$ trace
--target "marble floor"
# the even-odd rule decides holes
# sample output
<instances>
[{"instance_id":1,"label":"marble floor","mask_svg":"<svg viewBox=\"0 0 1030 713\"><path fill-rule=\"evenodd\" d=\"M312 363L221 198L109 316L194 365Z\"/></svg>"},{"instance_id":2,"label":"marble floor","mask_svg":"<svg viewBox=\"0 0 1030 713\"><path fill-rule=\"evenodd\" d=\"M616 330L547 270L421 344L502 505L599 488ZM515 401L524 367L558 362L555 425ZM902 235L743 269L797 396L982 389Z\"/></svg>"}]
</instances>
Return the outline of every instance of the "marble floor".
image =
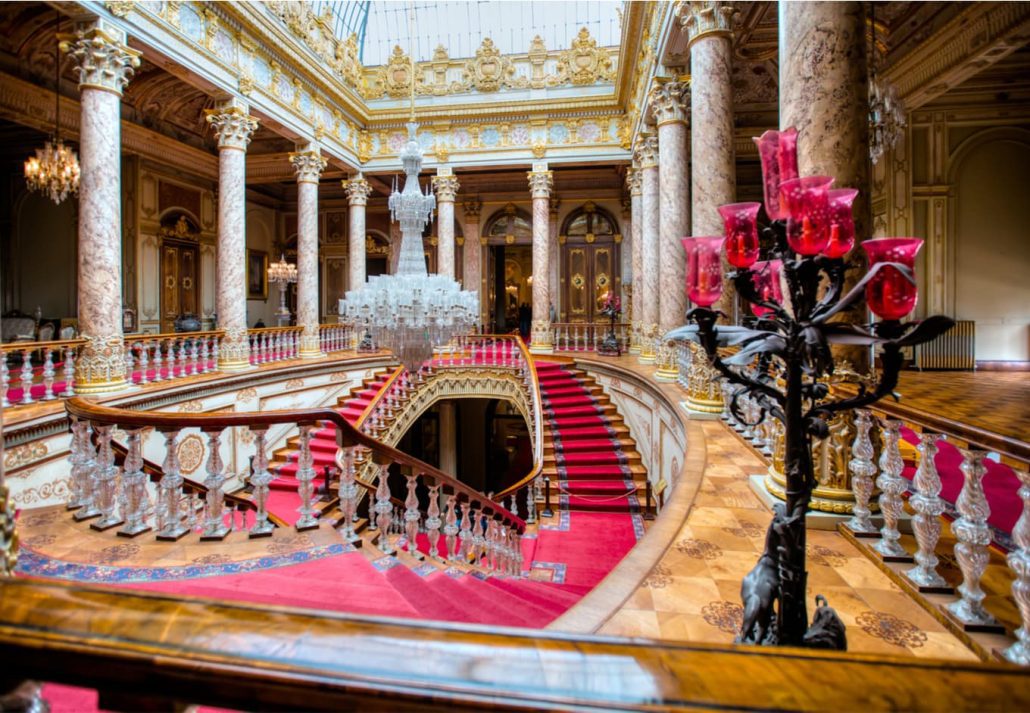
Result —
<instances>
[{"instance_id":1,"label":"marble floor","mask_svg":"<svg viewBox=\"0 0 1030 713\"><path fill-rule=\"evenodd\" d=\"M604 634L719 643L731 643L741 622L740 583L762 551L766 527L772 515L749 488L748 475L765 471L765 465L719 421L703 422L707 447L707 468L698 496L674 543L637 590L598 632ZM809 595L823 594L845 622L850 652L970 660L979 658L837 532L808 530Z\"/></svg>"}]
</instances>

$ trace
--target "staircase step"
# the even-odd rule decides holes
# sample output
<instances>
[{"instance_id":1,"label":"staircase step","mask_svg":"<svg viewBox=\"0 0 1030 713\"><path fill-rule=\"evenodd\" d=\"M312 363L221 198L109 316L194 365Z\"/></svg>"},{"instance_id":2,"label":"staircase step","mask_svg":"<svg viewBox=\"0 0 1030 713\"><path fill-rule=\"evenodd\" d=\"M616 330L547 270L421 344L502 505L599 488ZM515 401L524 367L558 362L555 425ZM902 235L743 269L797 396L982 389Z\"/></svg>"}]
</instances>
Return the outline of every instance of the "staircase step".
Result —
<instances>
[{"instance_id":1,"label":"staircase step","mask_svg":"<svg viewBox=\"0 0 1030 713\"><path fill-rule=\"evenodd\" d=\"M417 574L401 563L389 569L384 573L386 578L402 597L425 618L454 621L474 621L467 612Z\"/></svg>"}]
</instances>

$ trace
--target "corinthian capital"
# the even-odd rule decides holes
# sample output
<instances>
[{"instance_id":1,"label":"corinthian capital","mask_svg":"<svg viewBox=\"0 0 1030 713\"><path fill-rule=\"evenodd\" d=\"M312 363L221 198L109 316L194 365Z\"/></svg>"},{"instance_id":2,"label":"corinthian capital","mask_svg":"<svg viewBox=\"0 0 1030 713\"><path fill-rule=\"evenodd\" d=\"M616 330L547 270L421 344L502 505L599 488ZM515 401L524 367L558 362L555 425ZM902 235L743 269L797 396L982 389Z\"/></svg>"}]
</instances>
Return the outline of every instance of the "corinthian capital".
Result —
<instances>
[{"instance_id":1,"label":"corinthian capital","mask_svg":"<svg viewBox=\"0 0 1030 713\"><path fill-rule=\"evenodd\" d=\"M476 198L463 201L463 207L464 213L467 219L476 218L480 216L482 205L481 201Z\"/></svg>"},{"instance_id":2,"label":"corinthian capital","mask_svg":"<svg viewBox=\"0 0 1030 713\"><path fill-rule=\"evenodd\" d=\"M365 206L372 191L372 187L366 179L359 173L355 178L341 182L348 196L350 206Z\"/></svg>"},{"instance_id":3,"label":"corinthian capital","mask_svg":"<svg viewBox=\"0 0 1030 713\"><path fill-rule=\"evenodd\" d=\"M120 95L140 63L141 53L126 46L126 33L98 18L77 23L73 33L61 35L60 50L74 59L80 89L95 88L113 92Z\"/></svg>"},{"instance_id":4,"label":"corinthian capital","mask_svg":"<svg viewBox=\"0 0 1030 713\"><path fill-rule=\"evenodd\" d=\"M658 126L672 122L689 123L689 79L685 81L656 78L655 85L649 93L648 104Z\"/></svg>"},{"instance_id":5,"label":"corinthian capital","mask_svg":"<svg viewBox=\"0 0 1030 713\"><path fill-rule=\"evenodd\" d=\"M460 187L460 184L455 176L439 175L432 177L432 185L436 193L438 202L454 202L457 193Z\"/></svg>"},{"instance_id":6,"label":"corinthian capital","mask_svg":"<svg viewBox=\"0 0 1030 713\"><path fill-rule=\"evenodd\" d=\"M627 186L630 192L631 196L638 196L642 195L642 177L640 169L636 167L632 167L627 171L626 182Z\"/></svg>"},{"instance_id":7,"label":"corinthian capital","mask_svg":"<svg viewBox=\"0 0 1030 713\"><path fill-rule=\"evenodd\" d=\"M533 171L527 172L532 198L549 198L551 189L553 185L553 173L548 169L543 171Z\"/></svg>"},{"instance_id":8,"label":"corinthian capital","mask_svg":"<svg viewBox=\"0 0 1030 713\"><path fill-rule=\"evenodd\" d=\"M655 168L658 164L658 143L657 136L649 132L642 132L637 137L634 147L634 162L638 165L641 170L649 168Z\"/></svg>"},{"instance_id":9,"label":"corinthian capital","mask_svg":"<svg viewBox=\"0 0 1030 713\"><path fill-rule=\"evenodd\" d=\"M327 160L323 158L318 150L314 149L311 149L299 152L290 152L289 159L295 170L298 183L318 183L322 170L327 166Z\"/></svg>"},{"instance_id":10,"label":"corinthian capital","mask_svg":"<svg viewBox=\"0 0 1030 713\"><path fill-rule=\"evenodd\" d=\"M207 122L213 127L218 138L218 147L245 150L258 124L258 120L248 114L246 105L234 99L215 109L205 110Z\"/></svg>"},{"instance_id":11,"label":"corinthian capital","mask_svg":"<svg viewBox=\"0 0 1030 713\"><path fill-rule=\"evenodd\" d=\"M731 37L735 19L739 12L731 3L720 0L701 0L680 3L677 12L677 18L681 27L688 34L688 41L691 46L696 40L706 36L720 36Z\"/></svg>"}]
</instances>

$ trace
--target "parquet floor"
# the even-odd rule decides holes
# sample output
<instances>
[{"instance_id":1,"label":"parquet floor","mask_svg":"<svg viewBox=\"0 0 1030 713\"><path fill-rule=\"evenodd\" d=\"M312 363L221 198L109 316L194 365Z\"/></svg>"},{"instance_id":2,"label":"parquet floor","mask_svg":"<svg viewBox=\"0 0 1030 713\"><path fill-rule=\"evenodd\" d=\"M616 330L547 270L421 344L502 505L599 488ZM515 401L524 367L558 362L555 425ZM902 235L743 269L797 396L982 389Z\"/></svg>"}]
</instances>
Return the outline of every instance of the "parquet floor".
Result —
<instances>
[{"instance_id":1,"label":"parquet floor","mask_svg":"<svg viewBox=\"0 0 1030 713\"><path fill-rule=\"evenodd\" d=\"M673 545L622 608L598 632L603 634L722 643L732 642L741 622L740 581L754 565L763 548L765 529L772 515L748 487L748 475L763 471L766 466L717 420L704 423L708 457L704 479L692 509ZM808 530L809 595L823 594L845 622L850 652L975 660L977 656L891 581L881 570L836 532Z\"/></svg>"},{"instance_id":2,"label":"parquet floor","mask_svg":"<svg viewBox=\"0 0 1030 713\"><path fill-rule=\"evenodd\" d=\"M902 403L920 410L938 414L1005 436L1030 442L1030 372L954 372L906 370L902 372L897 391L901 394Z\"/></svg>"}]
</instances>

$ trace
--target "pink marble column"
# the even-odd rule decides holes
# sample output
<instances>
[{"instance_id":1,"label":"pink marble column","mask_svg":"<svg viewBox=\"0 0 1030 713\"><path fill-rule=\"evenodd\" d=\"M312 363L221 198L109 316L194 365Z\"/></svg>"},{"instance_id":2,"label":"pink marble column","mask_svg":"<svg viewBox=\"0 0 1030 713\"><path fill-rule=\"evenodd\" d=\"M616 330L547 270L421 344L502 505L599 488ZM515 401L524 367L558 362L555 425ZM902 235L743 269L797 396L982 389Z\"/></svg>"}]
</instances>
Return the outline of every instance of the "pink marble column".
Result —
<instances>
[{"instance_id":1,"label":"pink marble column","mask_svg":"<svg viewBox=\"0 0 1030 713\"><path fill-rule=\"evenodd\" d=\"M455 175L440 174L432 178L432 185L436 192L438 213L437 218L437 232L438 236L437 257L437 273L444 276L454 279L455 275L455 239L454 206L455 197L460 185Z\"/></svg>"},{"instance_id":2,"label":"pink marble column","mask_svg":"<svg viewBox=\"0 0 1030 713\"><path fill-rule=\"evenodd\" d=\"M735 201L736 195L732 69L732 25L736 11L730 3L719 0L707 0L699 2L685 2L680 7L679 22L688 36L691 66L691 161L692 235L722 235L723 223L717 207ZM732 283L724 279L723 298L713 306L732 318L734 297ZM724 276L730 268L724 259Z\"/></svg>"},{"instance_id":3,"label":"pink marble column","mask_svg":"<svg viewBox=\"0 0 1030 713\"><path fill-rule=\"evenodd\" d=\"M560 200L552 196L549 202L549 227L550 245L552 246L549 273L549 285L550 299L555 309L555 321L561 321L560 315L562 306L561 302L560 279L560 257L561 251L557 247L559 243L559 220Z\"/></svg>"},{"instance_id":4,"label":"pink marble column","mask_svg":"<svg viewBox=\"0 0 1030 713\"><path fill-rule=\"evenodd\" d=\"M659 305L659 189L658 140L654 134L640 134L635 147L635 160L640 168L641 182L641 267L640 278L637 282L640 288L640 362L646 364L655 363L655 341L658 335Z\"/></svg>"},{"instance_id":5,"label":"pink marble column","mask_svg":"<svg viewBox=\"0 0 1030 713\"><path fill-rule=\"evenodd\" d=\"M477 291L479 299L481 319L481 324L486 323L482 312L485 308L484 294L486 294L485 286L482 282L482 271L481 267L482 249L479 220L482 205L480 200L466 200L463 204L463 208L465 219L463 231L465 243L463 253L463 289Z\"/></svg>"},{"instance_id":6,"label":"pink marble column","mask_svg":"<svg viewBox=\"0 0 1030 713\"><path fill-rule=\"evenodd\" d=\"M528 172L528 176L532 198L533 239L532 246L533 283L532 290L533 299L532 312L531 351L535 353L551 353L553 350L549 309L550 303L549 274L551 255L551 245L549 227L549 204L550 192L553 185L553 173L545 168Z\"/></svg>"},{"instance_id":7,"label":"pink marble column","mask_svg":"<svg viewBox=\"0 0 1030 713\"><path fill-rule=\"evenodd\" d=\"M127 387L122 320L122 270L120 109L122 92L140 62L139 53L127 47L125 33L97 18L77 23L73 34L64 37L59 48L73 59L79 81L81 114L78 240L78 316L80 332L86 343L76 363L75 391L84 394L116 391Z\"/></svg>"},{"instance_id":8,"label":"pink marble column","mask_svg":"<svg viewBox=\"0 0 1030 713\"><path fill-rule=\"evenodd\" d=\"M657 82L650 95L650 107L657 125L659 161L659 254L660 266L659 287L660 297L658 337L684 323L686 308L685 281L685 257L680 240L690 234L690 213L687 150L687 104L689 100L689 81L666 80ZM661 344L656 347L659 380L676 380L678 369L673 350Z\"/></svg>"},{"instance_id":9,"label":"pink marble column","mask_svg":"<svg viewBox=\"0 0 1030 713\"><path fill-rule=\"evenodd\" d=\"M864 3L847 2L779 3L780 51L780 127L797 127L799 171L801 175L827 175L835 178L834 187L860 189L853 206L856 236L861 240L871 236L867 73L866 16ZM850 360L860 371L868 364L868 349L834 346L834 356ZM865 310L861 307L844 315L846 321L865 321ZM856 248L846 259L855 263L864 262L863 251ZM865 271L848 271L846 284L849 288Z\"/></svg>"},{"instance_id":10,"label":"pink marble column","mask_svg":"<svg viewBox=\"0 0 1030 713\"><path fill-rule=\"evenodd\" d=\"M628 312L631 322L631 333L630 354L640 354L640 338L642 326L642 296L644 279L642 261L642 193L643 177L641 169L636 165L627 171L627 185L630 191L631 231L630 243L631 259L631 299Z\"/></svg>"},{"instance_id":11,"label":"pink marble column","mask_svg":"<svg viewBox=\"0 0 1030 713\"><path fill-rule=\"evenodd\" d=\"M316 146L308 144L301 151L290 154L290 161L295 170L298 185L297 266L298 273L297 292L297 325L302 327L299 354L301 358L315 358L322 356L319 337L318 291L319 279L318 250L318 190L320 174L327 164Z\"/></svg>"},{"instance_id":12,"label":"pink marble column","mask_svg":"<svg viewBox=\"0 0 1030 713\"><path fill-rule=\"evenodd\" d=\"M215 109L207 110L207 121L213 128L218 138L219 156L217 289L216 302L218 328L224 331L219 353L219 368L226 370L241 370L249 367L249 345L247 335L246 226L245 216L246 202L246 149L258 121L249 115L247 105L237 99L231 99Z\"/></svg>"},{"instance_id":13,"label":"pink marble column","mask_svg":"<svg viewBox=\"0 0 1030 713\"><path fill-rule=\"evenodd\" d=\"M349 256L349 277L348 290L357 290L366 283L366 207L368 199L372 191L371 186L359 172L355 178L341 182L348 196L349 204L349 229L348 234Z\"/></svg>"}]
</instances>

